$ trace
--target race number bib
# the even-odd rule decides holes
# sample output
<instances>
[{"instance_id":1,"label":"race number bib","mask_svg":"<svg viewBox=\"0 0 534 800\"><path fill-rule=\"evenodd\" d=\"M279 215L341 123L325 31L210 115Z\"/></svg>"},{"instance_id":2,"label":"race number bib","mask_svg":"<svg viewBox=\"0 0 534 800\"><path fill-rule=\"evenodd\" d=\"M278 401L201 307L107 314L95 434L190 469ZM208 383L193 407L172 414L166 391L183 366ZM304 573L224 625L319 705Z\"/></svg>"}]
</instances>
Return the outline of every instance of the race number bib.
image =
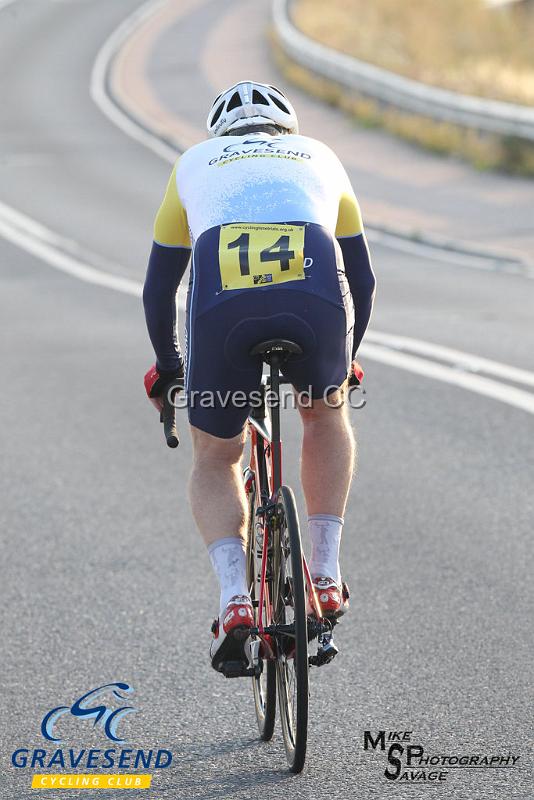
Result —
<instances>
[{"instance_id":1,"label":"race number bib","mask_svg":"<svg viewBox=\"0 0 534 800\"><path fill-rule=\"evenodd\" d=\"M305 225L283 225L255 223L223 224L220 229L219 260L222 290L244 289L305 279L304 266L304 243Z\"/></svg>"}]
</instances>

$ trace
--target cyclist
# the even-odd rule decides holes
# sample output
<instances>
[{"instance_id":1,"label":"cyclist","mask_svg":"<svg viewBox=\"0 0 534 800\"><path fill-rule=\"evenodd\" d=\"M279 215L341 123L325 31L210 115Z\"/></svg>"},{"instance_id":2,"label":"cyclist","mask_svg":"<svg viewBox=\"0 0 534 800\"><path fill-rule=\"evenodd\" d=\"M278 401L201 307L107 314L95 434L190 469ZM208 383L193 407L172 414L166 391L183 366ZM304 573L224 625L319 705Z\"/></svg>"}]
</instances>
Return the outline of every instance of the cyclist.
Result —
<instances>
[{"instance_id":1,"label":"cyclist","mask_svg":"<svg viewBox=\"0 0 534 800\"><path fill-rule=\"evenodd\" d=\"M258 388L262 371L261 358L248 355L257 342L278 337L298 342L304 354L285 363L283 373L298 392L309 392L312 402L298 406L304 427L301 472L311 543L310 571L325 615L339 616L348 609L348 592L340 577L339 550L346 502L354 468L355 443L342 396L347 377L371 315L375 285L358 204L346 172L335 154L322 142L299 134L296 113L286 96L274 86L243 80L217 96L207 120L209 139L190 148L176 162L157 216L143 296L147 327L158 360L145 376L146 391L158 409L169 386L185 381L194 455L190 486L190 500L195 521L204 540L221 589L219 615L212 628L211 660L215 669L224 661L244 658L243 643L254 619L245 570L247 511L240 467L249 405L242 398ZM176 293L192 252L192 265L187 304L184 359L176 334Z\"/></svg>"}]
</instances>

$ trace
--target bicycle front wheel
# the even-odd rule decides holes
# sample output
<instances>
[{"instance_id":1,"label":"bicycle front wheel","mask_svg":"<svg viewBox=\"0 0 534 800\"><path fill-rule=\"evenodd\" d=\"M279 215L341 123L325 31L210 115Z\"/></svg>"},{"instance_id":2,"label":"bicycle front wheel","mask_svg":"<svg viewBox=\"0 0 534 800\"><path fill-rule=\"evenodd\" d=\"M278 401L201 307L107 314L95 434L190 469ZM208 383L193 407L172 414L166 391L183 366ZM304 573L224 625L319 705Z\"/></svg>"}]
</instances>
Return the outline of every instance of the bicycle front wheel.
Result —
<instances>
[{"instance_id":1,"label":"bicycle front wheel","mask_svg":"<svg viewBox=\"0 0 534 800\"><path fill-rule=\"evenodd\" d=\"M277 690L280 716L288 764L291 771L295 773L302 771L305 761L307 740L309 683L307 615L302 560L302 550L296 505L292 490L283 485L278 492L274 542L274 623L288 627L288 634L279 637L279 645L276 666Z\"/></svg>"}]
</instances>

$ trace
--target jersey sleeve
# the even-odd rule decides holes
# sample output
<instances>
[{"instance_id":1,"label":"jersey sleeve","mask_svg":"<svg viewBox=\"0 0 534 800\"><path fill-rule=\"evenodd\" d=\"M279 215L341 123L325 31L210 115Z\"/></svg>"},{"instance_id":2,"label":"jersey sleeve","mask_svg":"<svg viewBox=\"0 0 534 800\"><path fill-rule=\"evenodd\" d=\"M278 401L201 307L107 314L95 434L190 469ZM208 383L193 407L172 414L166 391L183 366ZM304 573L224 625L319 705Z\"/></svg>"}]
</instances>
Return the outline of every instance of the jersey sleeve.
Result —
<instances>
[{"instance_id":1,"label":"jersey sleeve","mask_svg":"<svg viewBox=\"0 0 534 800\"><path fill-rule=\"evenodd\" d=\"M352 357L355 358L371 317L376 287L376 282L366 241L359 205L348 176L342 167L342 173L338 215L335 235L338 240L343 256L345 271L354 305L355 313L355 321L353 331L353 342Z\"/></svg>"},{"instance_id":2,"label":"jersey sleeve","mask_svg":"<svg viewBox=\"0 0 534 800\"><path fill-rule=\"evenodd\" d=\"M342 173L341 188L338 211L338 215L335 234L337 238L343 238L356 236L363 233L363 224L359 205L348 176L342 167Z\"/></svg>"},{"instance_id":3,"label":"jersey sleeve","mask_svg":"<svg viewBox=\"0 0 534 800\"><path fill-rule=\"evenodd\" d=\"M156 355L158 372L173 372L184 366L176 328L176 294L189 260L189 249L163 246L153 242L143 292L143 301L148 332Z\"/></svg>"},{"instance_id":4,"label":"jersey sleeve","mask_svg":"<svg viewBox=\"0 0 534 800\"><path fill-rule=\"evenodd\" d=\"M178 162L176 162L168 183L163 201L157 213L154 225L154 240L157 244L167 247L174 247L191 248L191 245L187 215L178 194L176 172Z\"/></svg>"}]
</instances>

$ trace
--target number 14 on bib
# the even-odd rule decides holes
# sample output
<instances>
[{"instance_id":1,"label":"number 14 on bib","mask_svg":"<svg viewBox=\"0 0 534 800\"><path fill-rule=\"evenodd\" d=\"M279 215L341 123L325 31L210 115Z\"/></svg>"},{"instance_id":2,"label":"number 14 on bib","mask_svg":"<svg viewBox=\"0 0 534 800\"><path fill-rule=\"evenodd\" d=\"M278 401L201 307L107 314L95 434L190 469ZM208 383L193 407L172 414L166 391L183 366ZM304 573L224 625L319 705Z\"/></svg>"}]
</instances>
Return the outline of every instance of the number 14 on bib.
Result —
<instances>
[{"instance_id":1,"label":"number 14 on bib","mask_svg":"<svg viewBox=\"0 0 534 800\"><path fill-rule=\"evenodd\" d=\"M305 225L280 225L244 223L224 225L220 227L219 260L222 290L251 288L305 279L304 266L304 243Z\"/></svg>"}]
</instances>

